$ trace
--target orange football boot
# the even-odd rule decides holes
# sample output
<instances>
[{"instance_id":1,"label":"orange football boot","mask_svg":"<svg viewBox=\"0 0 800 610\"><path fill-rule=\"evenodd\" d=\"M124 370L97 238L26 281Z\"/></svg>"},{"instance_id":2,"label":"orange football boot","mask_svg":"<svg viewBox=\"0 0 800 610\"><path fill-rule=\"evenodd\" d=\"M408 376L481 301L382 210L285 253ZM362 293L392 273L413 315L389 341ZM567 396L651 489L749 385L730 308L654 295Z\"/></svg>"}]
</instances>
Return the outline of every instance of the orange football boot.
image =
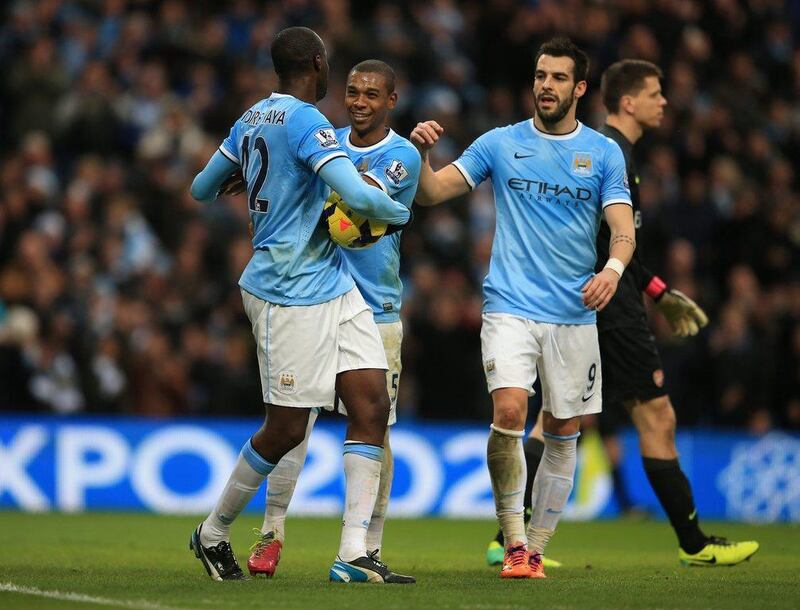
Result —
<instances>
[{"instance_id":1,"label":"orange football boot","mask_svg":"<svg viewBox=\"0 0 800 610\"><path fill-rule=\"evenodd\" d=\"M546 578L544 571L544 566L542 554L534 553L530 554L529 565L530 571L529 578Z\"/></svg>"},{"instance_id":2,"label":"orange football boot","mask_svg":"<svg viewBox=\"0 0 800 610\"><path fill-rule=\"evenodd\" d=\"M500 578L529 578L531 574L530 564L529 566L530 557L529 553L525 545L520 545L506 548L503 564L500 574Z\"/></svg>"}]
</instances>

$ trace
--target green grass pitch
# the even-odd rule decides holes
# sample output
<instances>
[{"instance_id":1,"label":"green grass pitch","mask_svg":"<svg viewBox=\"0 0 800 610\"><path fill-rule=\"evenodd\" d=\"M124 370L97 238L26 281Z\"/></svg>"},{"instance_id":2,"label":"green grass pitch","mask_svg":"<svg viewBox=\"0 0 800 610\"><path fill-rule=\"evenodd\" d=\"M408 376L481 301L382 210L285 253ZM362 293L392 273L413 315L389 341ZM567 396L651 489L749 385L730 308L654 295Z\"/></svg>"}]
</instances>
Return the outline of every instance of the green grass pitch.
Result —
<instances>
[{"instance_id":1,"label":"green grass pitch","mask_svg":"<svg viewBox=\"0 0 800 610\"><path fill-rule=\"evenodd\" d=\"M327 583L328 570L338 545L339 520L289 518L286 545L276 578L227 583L212 582L188 549L188 539L199 518L130 514L40 515L0 512L0 609L142 608L148 610L307 608L412 609L439 610L452 609L580 608L722 608L800 608L800 527L705 524L708 531L738 539L759 539L762 550L750 561L732 568L680 568L672 534L665 522L604 521L588 523L562 523L548 551L566 567L549 571L547 580L500 581L497 569L484 565L485 544L494 532L493 522L439 519L390 520L387 524L383 558L399 572L415 574L419 584L409 586L339 585ZM246 561L252 528L261 522L249 514L235 522L232 542L242 565Z\"/></svg>"}]
</instances>

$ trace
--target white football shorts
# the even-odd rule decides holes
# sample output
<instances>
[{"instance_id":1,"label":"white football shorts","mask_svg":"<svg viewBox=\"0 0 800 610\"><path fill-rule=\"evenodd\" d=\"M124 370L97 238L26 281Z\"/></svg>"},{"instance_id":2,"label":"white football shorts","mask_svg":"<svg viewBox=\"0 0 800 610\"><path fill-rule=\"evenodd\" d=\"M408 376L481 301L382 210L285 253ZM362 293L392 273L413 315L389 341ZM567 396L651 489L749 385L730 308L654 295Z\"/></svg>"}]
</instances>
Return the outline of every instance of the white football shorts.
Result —
<instances>
[{"instance_id":1,"label":"white football shorts","mask_svg":"<svg viewBox=\"0 0 800 610\"><path fill-rule=\"evenodd\" d=\"M386 373L387 390L390 400L390 410L388 422L390 426L396 423L397 419L396 411L400 377L402 371L401 352L403 333L402 321L395 322L377 324L378 329L383 343L383 347L388 365ZM336 411L344 415L348 414L344 404L337 399Z\"/></svg>"},{"instance_id":2,"label":"white football shorts","mask_svg":"<svg viewBox=\"0 0 800 610\"><path fill-rule=\"evenodd\" d=\"M334 402L336 375L340 372L354 369L371 368L387 370L387 363L380 335L371 310L356 287L343 295L321 304L306 306L286 306L269 303L242 289L244 308L250 321L257 346L257 352L264 402L272 405L307 408L320 407L332 410Z\"/></svg>"},{"instance_id":3,"label":"white football shorts","mask_svg":"<svg viewBox=\"0 0 800 610\"><path fill-rule=\"evenodd\" d=\"M598 413L602 410L602 377L596 324L578 325L540 323L515 315L500 313L483 313L481 335L483 364L489 393L499 388L512 387L526 389L530 396L534 394L533 385L538 375L541 379L543 409L559 420L587 414Z\"/></svg>"}]
</instances>

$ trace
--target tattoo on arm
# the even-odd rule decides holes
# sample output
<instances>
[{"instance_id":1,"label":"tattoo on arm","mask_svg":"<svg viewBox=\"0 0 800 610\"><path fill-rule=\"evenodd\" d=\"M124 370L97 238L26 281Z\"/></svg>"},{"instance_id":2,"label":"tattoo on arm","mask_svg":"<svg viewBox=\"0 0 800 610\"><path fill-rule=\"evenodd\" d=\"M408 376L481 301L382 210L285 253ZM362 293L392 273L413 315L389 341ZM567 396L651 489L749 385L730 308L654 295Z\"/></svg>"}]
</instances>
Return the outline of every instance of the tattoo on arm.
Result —
<instances>
[{"instance_id":1,"label":"tattoo on arm","mask_svg":"<svg viewBox=\"0 0 800 610\"><path fill-rule=\"evenodd\" d=\"M609 247L613 247L617 243L621 242L626 243L635 249L636 244L634 239L627 235L623 234L619 234L612 237Z\"/></svg>"}]
</instances>

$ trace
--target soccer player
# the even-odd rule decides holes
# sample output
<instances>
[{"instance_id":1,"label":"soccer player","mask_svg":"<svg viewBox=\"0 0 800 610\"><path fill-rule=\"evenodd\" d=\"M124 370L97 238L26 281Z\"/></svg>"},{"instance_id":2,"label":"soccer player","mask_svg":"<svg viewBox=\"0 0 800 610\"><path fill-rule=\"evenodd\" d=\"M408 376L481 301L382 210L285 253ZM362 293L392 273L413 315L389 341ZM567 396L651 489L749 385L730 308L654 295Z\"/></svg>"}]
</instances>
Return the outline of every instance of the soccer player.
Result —
<instances>
[{"instance_id":1,"label":"soccer player","mask_svg":"<svg viewBox=\"0 0 800 610\"><path fill-rule=\"evenodd\" d=\"M697 304L678 290L670 289L664 281L646 268L635 254L621 281L615 296L598 316L599 339L604 378L603 388L604 418L609 410L628 412L638 432L640 450L646 475L678 538L680 562L685 565L734 565L751 557L760 548L756 541L733 542L716 536L707 536L700 528L690 485L680 466L675 440L676 416L665 386L661 361L653 336L648 327L642 296L643 291L655 301L656 307L666 318L674 334L679 337L694 336L707 322L707 317ZM638 172L634 158L634 146L645 131L660 126L666 102L660 86L661 70L649 61L624 60L611 65L601 77L602 100L609 114L605 124L599 131L619 144L625 157L628 175L632 177L631 191L637 230L641 227L642 217L638 200ZM540 453L539 422L525 446L533 456ZM597 248L600 255L608 251L609 227L603 225L598 236Z\"/></svg>"},{"instance_id":2,"label":"soccer player","mask_svg":"<svg viewBox=\"0 0 800 610\"><path fill-rule=\"evenodd\" d=\"M270 51L279 82L277 91L245 112L191 186L194 198L211 202L240 169L246 183L249 212L254 231L254 253L240 280L244 308L251 322L256 343L266 414L265 422L245 444L215 508L191 535L190 546L213 580L232 580L245 578L230 547L230 526L281 458L305 438L310 409L333 405L335 392L348 404L348 429L343 452L346 477L346 498L340 547L334 566L362 582L393 582L389 569L366 554L366 530L378 493L384 439L390 405L385 383L386 359L372 313L356 287L339 252L318 221L331 186L362 215L399 226L410 220L410 210L381 191L365 184L337 140L334 129L314 105L326 94L329 67L324 43L311 29L295 27L278 32Z\"/></svg>"},{"instance_id":3,"label":"soccer player","mask_svg":"<svg viewBox=\"0 0 800 610\"><path fill-rule=\"evenodd\" d=\"M394 132L388 125L389 113L396 106L395 74L391 67L382 61L368 60L354 66L347 78L345 103L351 126L336 130L336 136L366 182L384 191L393 198L410 208L416 192L420 167L420 155L412 144ZM385 377L391 403L388 425L395 424L397 394L401 368L401 347L403 331L400 313L402 285L399 275L400 251L400 234L396 232L382 238L368 249L341 251L358 288L370 307L381 336L389 367ZM248 562L249 572L272 577L277 567L285 538L285 516L306 457L309 436L317 414L311 412L304 441L283 457L269 478L266 508L264 521ZM384 522L393 479L393 463L387 428L378 495L370 520L366 540L368 556L380 561ZM331 572L332 580L341 580L349 577L334 566ZM394 575L409 582L414 582L413 577Z\"/></svg>"},{"instance_id":4,"label":"soccer player","mask_svg":"<svg viewBox=\"0 0 800 610\"><path fill-rule=\"evenodd\" d=\"M632 208L622 152L615 143L576 120L576 103L585 94L588 57L569 40L560 37L542 45L536 55L533 91L536 111L532 119L488 132L471 144L458 160L434 173L427 154L444 130L432 121L417 124L410 138L424 156L417 202L432 205L465 193L491 177L496 205L496 229L488 275L484 282L484 309L481 334L483 363L494 411L488 443L487 458L498 518L505 537L505 556L500 576L504 578L543 578L542 553L553 534L572 488L581 415L601 411L601 371L595 319L613 295L635 248ZM545 450L532 489L533 513L526 532L522 516L526 474L522 444L528 399L538 374L542 380ZM596 237L603 215L611 230L610 256L595 275Z\"/></svg>"}]
</instances>

